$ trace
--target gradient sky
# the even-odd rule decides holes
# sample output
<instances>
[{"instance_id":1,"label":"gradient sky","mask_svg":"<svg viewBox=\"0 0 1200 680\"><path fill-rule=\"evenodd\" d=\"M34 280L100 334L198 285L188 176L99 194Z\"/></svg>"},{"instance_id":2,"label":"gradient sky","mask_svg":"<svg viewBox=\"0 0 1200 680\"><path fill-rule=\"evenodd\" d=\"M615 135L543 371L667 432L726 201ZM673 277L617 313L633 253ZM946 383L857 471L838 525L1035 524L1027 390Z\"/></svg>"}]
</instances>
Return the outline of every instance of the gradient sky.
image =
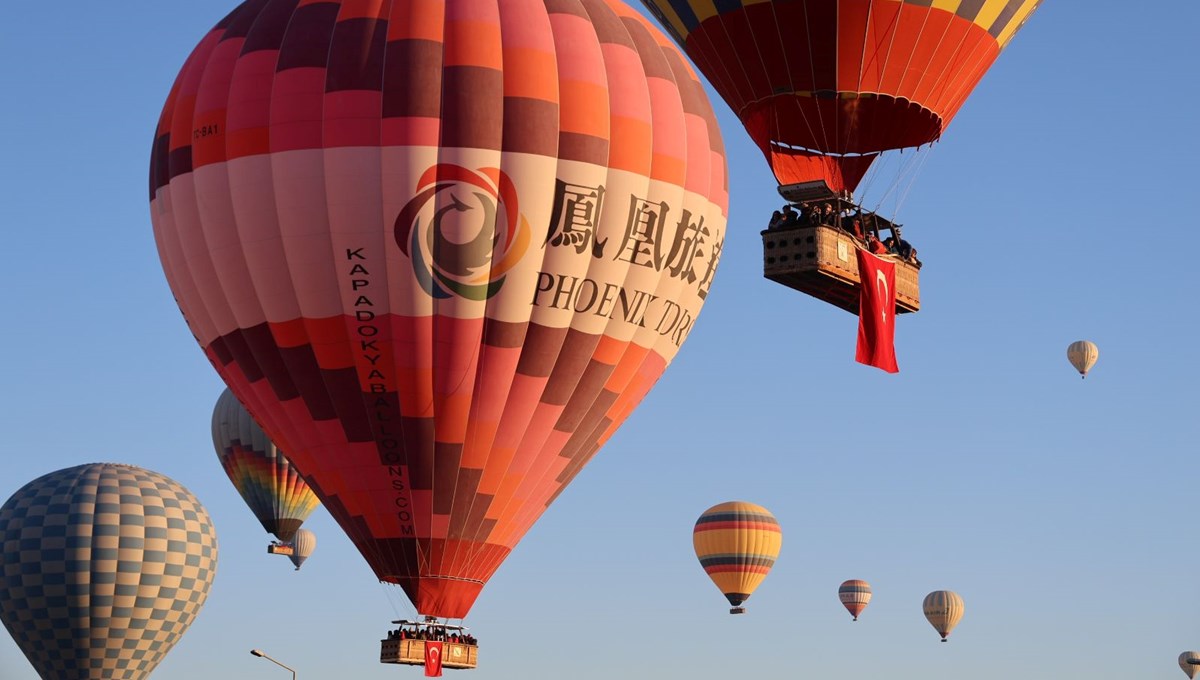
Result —
<instances>
[{"instance_id":1,"label":"gradient sky","mask_svg":"<svg viewBox=\"0 0 1200 680\"><path fill-rule=\"evenodd\" d=\"M658 678L976 679L1177 678L1176 655L1200 645L1200 549L1191 484L1200 474L1194 278L1200 60L1193 45L1200 6L1188 0L1148 3L1047 1L998 61L928 158L898 217L924 261L921 314L899 319L896 344L902 373L893 376L854 363L855 317L763 279L759 230L780 202L766 164L727 107L712 94L727 145L732 181L728 240L713 292L693 334L656 389L498 570L466 622L482 641L476 680ZM379 641L392 619L415 614L398 590L380 584L323 508L309 520L320 546L301 572L264 552L268 538L225 477L212 450L208 419L223 385L194 342L170 296L151 233L145 181L152 133L171 81L194 44L234 1L15 2L0 23L1 224L5 234L0 282L1 501L41 474L90 461L124 462L154 469L183 483L209 508L220 537L220 566L208 604L154 677L172 680L285 678L287 672L247 653L254 646L298 670L300 678L418 678L422 670L378 664ZM716 502L750 500L772 509L785 531L780 561L737 618L695 561L690 535L696 516ZM945 645L920 614L923 595L935 589L955 589L966 601L966 616ZM848 577L870 580L876 596L857 624L841 609L835 590ZM1100 345L1100 361L1085 382L1066 364L1065 347L1083 337ZM0 633L0 679L36 680L36 675L8 636Z\"/></svg>"}]
</instances>

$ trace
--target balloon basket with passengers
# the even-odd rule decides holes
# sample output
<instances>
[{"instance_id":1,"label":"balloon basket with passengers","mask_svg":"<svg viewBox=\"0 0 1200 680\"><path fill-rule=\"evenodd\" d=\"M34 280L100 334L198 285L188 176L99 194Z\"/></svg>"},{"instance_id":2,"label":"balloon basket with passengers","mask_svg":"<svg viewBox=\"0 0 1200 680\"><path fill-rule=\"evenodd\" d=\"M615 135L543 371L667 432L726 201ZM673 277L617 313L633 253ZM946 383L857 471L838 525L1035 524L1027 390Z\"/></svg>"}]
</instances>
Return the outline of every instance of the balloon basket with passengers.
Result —
<instances>
[{"instance_id":1,"label":"balloon basket with passengers","mask_svg":"<svg viewBox=\"0 0 1200 680\"><path fill-rule=\"evenodd\" d=\"M463 626L437 622L436 618L426 617L424 621L393 620L399 627L389 632L387 637L381 641L380 663L424 666L428 663L427 642L439 642L442 646L440 663L442 668L455 669L472 669L476 667L478 658L478 642Z\"/></svg>"},{"instance_id":2,"label":"balloon basket with passengers","mask_svg":"<svg viewBox=\"0 0 1200 680\"><path fill-rule=\"evenodd\" d=\"M766 230L762 231L764 277L855 314L859 313L859 300L861 281L856 251L865 250L895 263L896 313L910 313L920 310L919 272L921 265L914 250L901 236L901 226L856 204L848 192L834 193L823 180L779 186L779 192L788 202L783 211L776 211Z\"/></svg>"}]
</instances>

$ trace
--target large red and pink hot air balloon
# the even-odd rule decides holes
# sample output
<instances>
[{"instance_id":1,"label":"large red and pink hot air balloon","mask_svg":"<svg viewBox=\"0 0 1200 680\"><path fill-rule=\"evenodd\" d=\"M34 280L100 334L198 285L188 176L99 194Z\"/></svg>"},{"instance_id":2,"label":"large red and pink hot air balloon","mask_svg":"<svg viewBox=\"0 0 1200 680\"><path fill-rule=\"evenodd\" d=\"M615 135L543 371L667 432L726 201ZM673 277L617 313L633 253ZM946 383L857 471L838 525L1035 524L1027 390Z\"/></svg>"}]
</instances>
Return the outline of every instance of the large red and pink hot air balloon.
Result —
<instances>
[{"instance_id":1,"label":"large red and pink hot air balloon","mask_svg":"<svg viewBox=\"0 0 1200 680\"><path fill-rule=\"evenodd\" d=\"M381 579L402 586L422 615L464 617L483 586L533 523L641 401L685 341L710 290L724 240L727 197L725 160L713 113L696 77L671 42L619 0L251 0L240 5L203 38L181 71L162 112L151 161L151 213L164 271L189 326L222 378L308 481Z\"/></svg>"}]
</instances>

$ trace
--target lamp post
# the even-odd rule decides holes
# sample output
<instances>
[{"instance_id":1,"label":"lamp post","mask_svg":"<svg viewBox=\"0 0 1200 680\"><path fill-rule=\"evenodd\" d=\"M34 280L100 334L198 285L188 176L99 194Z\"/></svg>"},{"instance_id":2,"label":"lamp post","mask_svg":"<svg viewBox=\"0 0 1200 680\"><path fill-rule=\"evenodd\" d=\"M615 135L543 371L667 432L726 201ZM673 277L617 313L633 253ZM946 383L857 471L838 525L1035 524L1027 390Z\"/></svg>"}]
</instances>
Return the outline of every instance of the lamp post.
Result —
<instances>
[{"instance_id":1,"label":"lamp post","mask_svg":"<svg viewBox=\"0 0 1200 680\"><path fill-rule=\"evenodd\" d=\"M264 658L291 672L293 680L296 680L297 674L295 670L276 660L266 654L261 650L257 649L253 649L249 652L254 656Z\"/></svg>"}]
</instances>

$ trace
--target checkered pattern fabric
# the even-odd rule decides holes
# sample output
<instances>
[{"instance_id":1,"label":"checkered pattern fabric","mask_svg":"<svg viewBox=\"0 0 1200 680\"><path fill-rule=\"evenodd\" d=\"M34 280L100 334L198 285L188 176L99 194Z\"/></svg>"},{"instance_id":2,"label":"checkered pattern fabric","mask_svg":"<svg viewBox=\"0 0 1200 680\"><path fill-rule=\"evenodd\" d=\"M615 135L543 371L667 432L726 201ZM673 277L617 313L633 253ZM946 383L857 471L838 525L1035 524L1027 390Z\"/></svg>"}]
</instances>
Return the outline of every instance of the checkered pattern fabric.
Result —
<instances>
[{"instance_id":1,"label":"checkered pattern fabric","mask_svg":"<svg viewBox=\"0 0 1200 680\"><path fill-rule=\"evenodd\" d=\"M148 677L186 630L207 598L217 564L217 539L208 514L195 497L177 482L157 473L129 465L89 464L53 472L23 486L0 509L0 619L41 677L59 680L110 679L135 680Z\"/></svg>"}]
</instances>

